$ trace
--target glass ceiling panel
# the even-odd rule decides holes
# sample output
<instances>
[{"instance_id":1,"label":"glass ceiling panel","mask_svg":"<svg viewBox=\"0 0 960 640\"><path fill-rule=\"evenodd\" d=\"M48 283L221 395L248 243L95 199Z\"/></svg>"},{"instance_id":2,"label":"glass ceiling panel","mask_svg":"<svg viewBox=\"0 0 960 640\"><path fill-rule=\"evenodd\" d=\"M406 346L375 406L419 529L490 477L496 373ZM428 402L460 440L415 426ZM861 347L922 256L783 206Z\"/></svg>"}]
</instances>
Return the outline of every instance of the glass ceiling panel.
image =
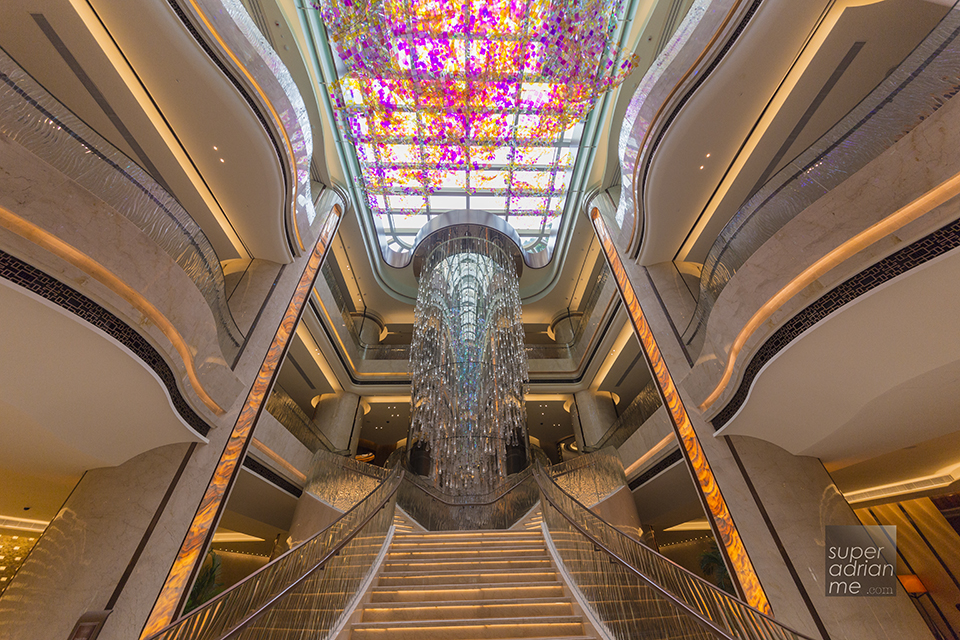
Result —
<instances>
[{"instance_id":1,"label":"glass ceiling panel","mask_svg":"<svg viewBox=\"0 0 960 640\"><path fill-rule=\"evenodd\" d=\"M328 0L318 6L332 41L337 78L329 90L340 116L339 125L354 145L361 172L361 189L386 246L399 253L410 249L419 229L437 215L458 209L483 210L500 216L520 233L526 252L544 251L559 225L583 135L583 120L599 96L620 82L635 62L621 64L611 43L619 34L622 0Z\"/></svg>"}]
</instances>

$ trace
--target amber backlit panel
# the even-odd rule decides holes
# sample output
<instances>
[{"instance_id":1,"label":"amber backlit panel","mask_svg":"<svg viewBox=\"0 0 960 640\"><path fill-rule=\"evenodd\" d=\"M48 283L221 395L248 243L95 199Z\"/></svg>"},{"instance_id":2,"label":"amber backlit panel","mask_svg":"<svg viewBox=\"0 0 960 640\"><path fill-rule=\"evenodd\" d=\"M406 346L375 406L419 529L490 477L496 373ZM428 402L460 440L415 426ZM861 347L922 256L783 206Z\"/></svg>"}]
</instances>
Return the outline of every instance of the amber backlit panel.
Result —
<instances>
[{"instance_id":1,"label":"amber backlit panel","mask_svg":"<svg viewBox=\"0 0 960 640\"><path fill-rule=\"evenodd\" d=\"M198 509L141 636L145 638L158 632L171 622L188 587L191 574L205 547L221 505L245 450L255 422L290 338L294 333L300 313L312 287L320 265L335 231L341 215L340 207L336 205L325 222L318 241L297 286L242 409Z\"/></svg>"},{"instance_id":2,"label":"amber backlit panel","mask_svg":"<svg viewBox=\"0 0 960 640\"><path fill-rule=\"evenodd\" d=\"M719 488L673 380L666 366L614 244L601 217L598 209L594 208L590 214L601 244L642 347L670 414L677 436L682 444L686 458L697 480L701 492L743 591L745 599L751 606L768 615L773 613Z\"/></svg>"}]
</instances>

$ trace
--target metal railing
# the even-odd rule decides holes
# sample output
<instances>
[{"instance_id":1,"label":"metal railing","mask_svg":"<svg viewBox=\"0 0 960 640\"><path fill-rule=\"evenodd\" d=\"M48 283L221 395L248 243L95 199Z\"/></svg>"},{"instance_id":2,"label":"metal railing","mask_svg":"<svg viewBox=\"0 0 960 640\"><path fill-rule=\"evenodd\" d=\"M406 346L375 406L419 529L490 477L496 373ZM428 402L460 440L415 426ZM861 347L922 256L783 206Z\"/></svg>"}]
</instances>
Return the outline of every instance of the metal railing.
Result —
<instances>
[{"instance_id":1,"label":"metal railing","mask_svg":"<svg viewBox=\"0 0 960 640\"><path fill-rule=\"evenodd\" d=\"M694 639L755 640L794 640L810 638L790 629L679 566L616 529L567 493L550 477L552 471L538 465L534 474L542 496L543 517L552 544L562 562L562 568L610 633L619 640L654 637Z\"/></svg>"},{"instance_id":2,"label":"metal railing","mask_svg":"<svg viewBox=\"0 0 960 640\"><path fill-rule=\"evenodd\" d=\"M613 446L587 455L583 455L563 463L544 468L546 472L558 486L581 503L592 507L627 485L622 463Z\"/></svg>"},{"instance_id":3,"label":"metal railing","mask_svg":"<svg viewBox=\"0 0 960 640\"><path fill-rule=\"evenodd\" d=\"M960 90L960 9L954 7L905 60L844 118L805 151L766 182L740 209L723 229L706 257L701 274L698 303L693 317L682 335L693 357L700 352L705 338L705 328L714 305L727 284L751 256L782 227L816 201L876 158L933 113Z\"/></svg>"},{"instance_id":4,"label":"metal railing","mask_svg":"<svg viewBox=\"0 0 960 640\"><path fill-rule=\"evenodd\" d=\"M511 477L490 493L476 496L450 496L442 494L411 472L407 475L398 493L397 502L402 509L428 531L499 529L508 529L533 508L539 500L539 492L533 477L533 468L529 467L523 471Z\"/></svg>"},{"instance_id":5,"label":"metal railing","mask_svg":"<svg viewBox=\"0 0 960 640\"><path fill-rule=\"evenodd\" d=\"M313 453L323 450L342 455L348 455L351 451L338 449L333 445L320 429L290 396L279 385L275 385L265 405L266 410L306 447Z\"/></svg>"},{"instance_id":6,"label":"metal railing","mask_svg":"<svg viewBox=\"0 0 960 640\"><path fill-rule=\"evenodd\" d=\"M239 351L243 336L232 316L227 303L222 269L215 251L200 227L173 196L142 168L99 135L46 91L0 48L0 133L67 176L102 200L135 225L170 257L196 285L213 314L221 350L228 361L232 361Z\"/></svg>"},{"instance_id":7,"label":"metal railing","mask_svg":"<svg viewBox=\"0 0 960 640\"><path fill-rule=\"evenodd\" d=\"M345 612L351 609L386 542L393 519L396 493L404 477L403 469L397 469L361 502L328 527L263 567L229 589L152 636L148 640L257 640L275 637L279 630L295 629L306 637L324 639L336 630Z\"/></svg>"},{"instance_id":8,"label":"metal railing","mask_svg":"<svg viewBox=\"0 0 960 640\"><path fill-rule=\"evenodd\" d=\"M584 449L585 454L609 446L618 448L644 424L662 405L662 400L659 394L655 383L651 381L643 387L627 408L609 428L597 443Z\"/></svg>"}]
</instances>

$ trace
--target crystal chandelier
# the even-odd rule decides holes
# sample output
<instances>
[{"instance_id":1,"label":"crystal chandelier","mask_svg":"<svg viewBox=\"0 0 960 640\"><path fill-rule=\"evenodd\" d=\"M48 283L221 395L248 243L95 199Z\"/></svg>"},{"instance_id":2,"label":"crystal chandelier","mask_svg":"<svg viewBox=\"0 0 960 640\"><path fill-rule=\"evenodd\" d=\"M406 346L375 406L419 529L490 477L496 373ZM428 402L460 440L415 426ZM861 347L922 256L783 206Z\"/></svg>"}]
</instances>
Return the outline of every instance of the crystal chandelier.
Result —
<instances>
[{"instance_id":1,"label":"crystal chandelier","mask_svg":"<svg viewBox=\"0 0 960 640\"><path fill-rule=\"evenodd\" d=\"M420 277L411 350L412 396L412 420L408 438L408 466L421 475L428 476L440 491L454 496L479 495L489 492L509 474L522 470L528 458L524 393L528 377L527 360L524 348L517 270L513 255L517 248L500 233L485 228L476 236L464 235L463 228L453 226L429 237Z\"/></svg>"}]
</instances>

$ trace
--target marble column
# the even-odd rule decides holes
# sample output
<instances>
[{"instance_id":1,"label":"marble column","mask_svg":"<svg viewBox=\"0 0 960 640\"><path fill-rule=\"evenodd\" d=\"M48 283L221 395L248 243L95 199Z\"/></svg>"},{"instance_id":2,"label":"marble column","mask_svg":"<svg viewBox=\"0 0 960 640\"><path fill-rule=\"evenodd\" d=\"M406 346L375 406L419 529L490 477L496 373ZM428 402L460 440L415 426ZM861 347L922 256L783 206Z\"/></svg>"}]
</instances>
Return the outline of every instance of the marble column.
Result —
<instances>
[{"instance_id":1,"label":"marble column","mask_svg":"<svg viewBox=\"0 0 960 640\"><path fill-rule=\"evenodd\" d=\"M574 339L576 326L579 322L582 314L578 312L576 313L566 313L562 316L554 321L550 326L555 342L559 344L568 344L572 343Z\"/></svg>"},{"instance_id":2,"label":"marble column","mask_svg":"<svg viewBox=\"0 0 960 640\"><path fill-rule=\"evenodd\" d=\"M900 588L894 597L826 597L826 574L825 525L857 526L861 524L819 460L811 457L796 456L766 441L744 436L722 438L733 454L738 473L748 484L750 506L756 505L762 511L768 532L784 562L792 566L791 581L785 584L763 584L771 597L778 591L795 590L805 597L807 611L820 631L831 638L862 640L930 637L930 633L908 595ZM730 504L733 514L741 505ZM770 597L776 612L777 603Z\"/></svg>"},{"instance_id":3,"label":"marble column","mask_svg":"<svg viewBox=\"0 0 960 640\"><path fill-rule=\"evenodd\" d=\"M117 598L128 582L127 570L137 564L142 551L139 547L152 533L155 515L166 507L165 496L170 486L175 484L185 458L189 459L194 445L183 443L164 446L141 454L116 467L99 468L87 471L42 535L0 600L0 627L6 640L32 640L39 637L66 637L82 612L115 609ZM137 628L127 628L128 632L136 636Z\"/></svg>"},{"instance_id":4,"label":"marble column","mask_svg":"<svg viewBox=\"0 0 960 640\"><path fill-rule=\"evenodd\" d=\"M326 395L317 403L313 419L322 432L336 449L343 450L348 450L355 455L358 445L363 412L360 404L360 397L355 394L344 392Z\"/></svg>"},{"instance_id":5,"label":"marble column","mask_svg":"<svg viewBox=\"0 0 960 640\"><path fill-rule=\"evenodd\" d=\"M354 320L360 339L361 343L366 346L372 346L380 343L380 337L384 327L383 323L376 317L368 312L357 316Z\"/></svg>"},{"instance_id":6,"label":"marble column","mask_svg":"<svg viewBox=\"0 0 960 640\"><path fill-rule=\"evenodd\" d=\"M613 399L609 393L585 390L575 393L575 401L571 409L575 426L578 446L583 450L595 446L602 438L617 419L617 410Z\"/></svg>"}]
</instances>

